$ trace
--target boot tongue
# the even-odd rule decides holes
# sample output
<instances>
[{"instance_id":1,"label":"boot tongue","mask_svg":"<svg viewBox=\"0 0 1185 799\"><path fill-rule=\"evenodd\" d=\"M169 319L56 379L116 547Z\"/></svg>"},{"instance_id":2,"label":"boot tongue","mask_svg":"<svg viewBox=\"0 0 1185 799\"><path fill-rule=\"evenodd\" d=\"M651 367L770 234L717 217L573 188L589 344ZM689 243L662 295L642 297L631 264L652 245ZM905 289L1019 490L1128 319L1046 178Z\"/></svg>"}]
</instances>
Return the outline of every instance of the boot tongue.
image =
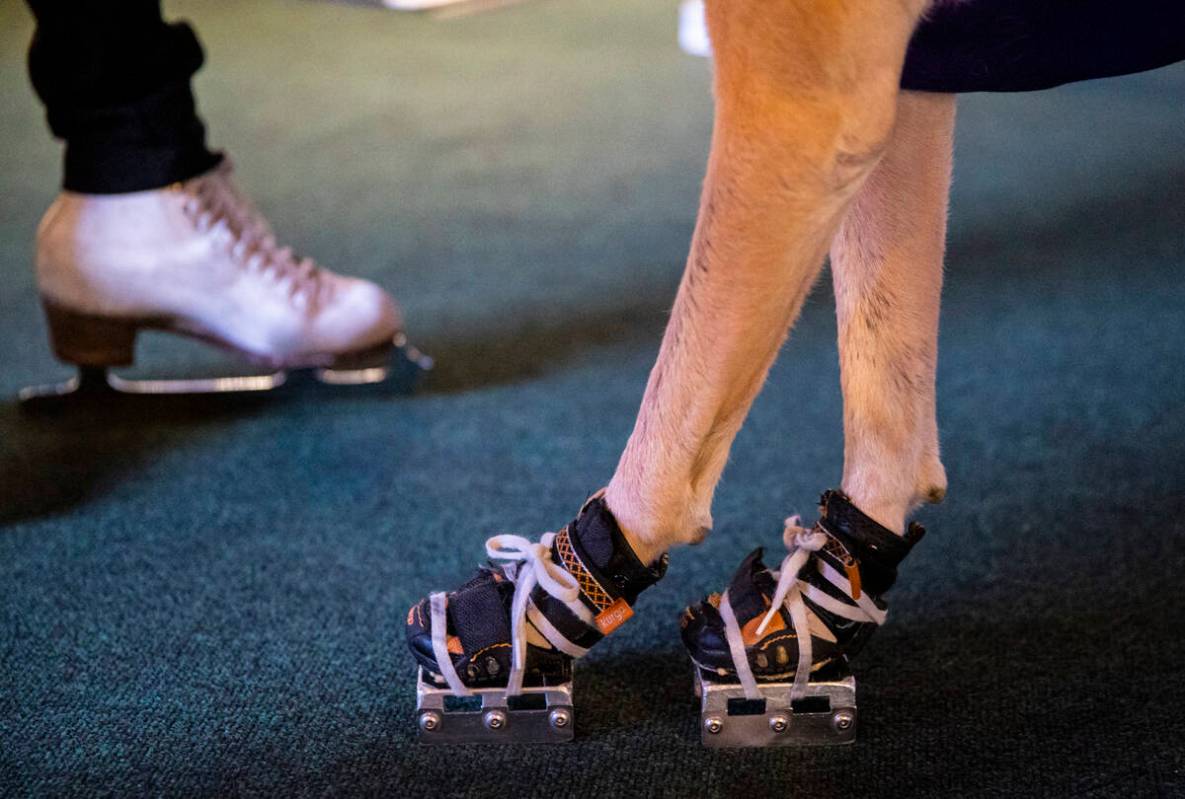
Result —
<instances>
[{"instance_id":1,"label":"boot tongue","mask_svg":"<svg viewBox=\"0 0 1185 799\"><path fill-rule=\"evenodd\" d=\"M763 560L763 547L758 547L744 559L734 574L727 590L730 604L739 624L743 627L750 620L765 613L768 607L768 597L772 596L776 585Z\"/></svg>"},{"instance_id":2,"label":"boot tongue","mask_svg":"<svg viewBox=\"0 0 1185 799\"><path fill-rule=\"evenodd\" d=\"M625 541L616 520L609 511L602 497L593 496L584 506L572 526L572 530L579 538L580 542L594 565L599 568L605 568L613 558L615 550L623 547L632 555L632 551Z\"/></svg>"},{"instance_id":3,"label":"boot tongue","mask_svg":"<svg viewBox=\"0 0 1185 799\"><path fill-rule=\"evenodd\" d=\"M821 517L818 524L830 535L839 541L858 562L863 589L874 596L879 596L889 589L896 580L897 567L925 532L921 525L913 522L904 537L897 535L859 510L844 493L836 489L824 493L820 500Z\"/></svg>"}]
</instances>

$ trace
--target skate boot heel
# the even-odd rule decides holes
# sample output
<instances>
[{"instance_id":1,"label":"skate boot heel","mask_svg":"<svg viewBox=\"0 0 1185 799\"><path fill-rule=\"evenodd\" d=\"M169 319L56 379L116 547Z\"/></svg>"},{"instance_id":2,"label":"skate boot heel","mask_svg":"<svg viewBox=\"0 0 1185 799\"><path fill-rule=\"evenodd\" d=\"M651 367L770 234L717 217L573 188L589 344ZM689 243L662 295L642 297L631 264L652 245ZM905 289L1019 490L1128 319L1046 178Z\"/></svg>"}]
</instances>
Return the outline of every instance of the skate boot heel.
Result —
<instances>
[{"instance_id":1,"label":"skate boot heel","mask_svg":"<svg viewBox=\"0 0 1185 799\"><path fill-rule=\"evenodd\" d=\"M855 740L857 713L855 680L846 667L837 667L832 673L811 681L803 698L791 700L793 682L760 683L761 699L748 699L741 684L713 682L697 670L695 690L701 705L700 721L702 745L713 748L746 747L812 746L852 744Z\"/></svg>"},{"instance_id":2,"label":"skate boot heel","mask_svg":"<svg viewBox=\"0 0 1185 799\"><path fill-rule=\"evenodd\" d=\"M138 326L136 322L78 313L45 300L44 305L52 347L57 359L80 366L109 367L132 365L134 358L134 347Z\"/></svg>"},{"instance_id":3,"label":"skate boot heel","mask_svg":"<svg viewBox=\"0 0 1185 799\"><path fill-rule=\"evenodd\" d=\"M32 411L50 411L63 406L66 398L82 396L89 398L193 396L212 395L238 395L276 391L289 383L290 371L266 362L267 372L253 375L158 379L123 377L114 369L133 365L136 336L143 327L179 332L175 324L163 318L122 319L79 313L43 299L53 353L60 361L77 366L78 374L65 382L25 387L17 395L23 408ZM360 386L390 382L402 386L402 391L410 391L420 374L433 368L432 359L416 350L401 334L395 339L361 354L344 356L332 365L323 367L306 366L292 367L301 375L308 373L312 379L291 381L297 384L313 381L332 386Z\"/></svg>"}]
</instances>

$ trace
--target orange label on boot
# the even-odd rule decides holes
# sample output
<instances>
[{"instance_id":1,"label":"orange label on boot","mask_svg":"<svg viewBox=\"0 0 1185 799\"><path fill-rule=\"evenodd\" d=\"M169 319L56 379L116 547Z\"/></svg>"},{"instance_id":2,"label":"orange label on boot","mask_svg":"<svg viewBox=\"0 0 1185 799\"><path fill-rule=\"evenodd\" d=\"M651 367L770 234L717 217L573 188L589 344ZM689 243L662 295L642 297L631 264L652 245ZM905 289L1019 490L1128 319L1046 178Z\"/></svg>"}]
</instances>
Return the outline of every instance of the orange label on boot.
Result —
<instances>
[{"instance_id":1,"label":"orange label on boot","mask_svg":"<svg viewBox=\"0 0 1185 799\"><path fill-rule=\"evenodd\" d=\"M862 588L860 571L858 567L855 563L845 565L846 575L851 587L851 596L853 600L858 600L861 595Z\"/></svg>"},{"instance_id":2,"label":"orange label on boot","mask_svg":"<svg viewBox=\"0 0 1185 799\"><path fill-rule=\"evenodd\" d=\"M753 646L765 635L785 629L786 625L780 614L775 614L763 634L759 635L757 631L766 614L760 613L743 626L741 630L743 643L747 646ZM769 607L770 603L767 599L765 604Z\"/></svg>"},{"instance_id":3,"label":"orange label on boot","mask_svg":"<svg viewBox=\"0 0 1185 799\"><path fill-rule=\"evenodd\" d=\"M632 607L622 598L618 598L595 617L595 624L600 633L607 636L614 631L633 616Z\"/></svg>"}]
</instances>

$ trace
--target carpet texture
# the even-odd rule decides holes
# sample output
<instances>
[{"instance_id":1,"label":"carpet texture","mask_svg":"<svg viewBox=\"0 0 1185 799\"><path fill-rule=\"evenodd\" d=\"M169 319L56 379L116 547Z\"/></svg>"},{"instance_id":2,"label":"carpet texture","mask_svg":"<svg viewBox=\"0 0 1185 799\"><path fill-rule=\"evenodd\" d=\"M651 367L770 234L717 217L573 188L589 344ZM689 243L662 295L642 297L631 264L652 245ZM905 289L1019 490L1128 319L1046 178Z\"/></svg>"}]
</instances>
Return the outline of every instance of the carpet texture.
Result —
<instances>
[{"instance_id":1,"label":"carpet texture","mask_svg":"<svg viewBox=\"0 0 1185 799\"><path fill-rule=\"evenodd\" d=\"M737 442L715 504L715 532L703 546L674 552L669 577L642 598L636 617L578 666L578 742L558 749L422 748L413 740L413 673L399 626L408 604L431 589L453 586L479 561L488 534L555 529L610 475L629 431L687 251L710 129L709 66L677 52L673 4L636 0L554 0L441 22L342 3L175 1L167 9L196 23L210 56L196 88L215 143L231 150L244 183L287 240L331 266L381 281L403 300L414 339L440 363L419 393L301 390L273 399L168 402L29 417L11 399L20 386L68 374L50 359L28 258L36 222L55 192L59 154L23 74L23 51L32 26L22 3L0 0L0 752L0 794L7 796L637 796L1185 796L1185 622L1178 601L1185 564L1185 138L1182 67L1035 95L967 96L961 106L939 383L940 421L951 496L919 516L931 533L903 568L888 624L856 663L861 699L860 742L846 750L703 751L675 617L685 602L719 586L753 544L776 546L783 515L811 511L819 491L838 482L842 441L831 290L821 282ZM144 342L141 370L216 372L224 356L164 338Z\"/></svg>"}]
</instances>

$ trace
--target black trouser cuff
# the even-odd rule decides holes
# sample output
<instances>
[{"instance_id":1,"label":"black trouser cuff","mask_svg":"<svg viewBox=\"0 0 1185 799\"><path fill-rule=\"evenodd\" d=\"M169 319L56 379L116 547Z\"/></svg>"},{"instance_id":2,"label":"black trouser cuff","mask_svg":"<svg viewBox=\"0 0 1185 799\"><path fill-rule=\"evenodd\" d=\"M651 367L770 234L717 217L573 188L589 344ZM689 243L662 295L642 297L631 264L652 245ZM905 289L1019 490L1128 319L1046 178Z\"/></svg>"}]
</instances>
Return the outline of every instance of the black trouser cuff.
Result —
<instances>
[{"instance_id":1,"label":"black trouser cuff","mask_svg":"<svg viewBox=\"0 0 1185 799\"><path fill-rule=\"evenodd\" d=\"M69 120L50 119L53 129L66 132L63 187L71 191L96 194L122 193L156 189L191 178L210 170L222 157L206 148L204 127L196 115L193 96L187 80L132 103L89 112L86 125L78 125Z\"/></svg>"}]
</instances>

